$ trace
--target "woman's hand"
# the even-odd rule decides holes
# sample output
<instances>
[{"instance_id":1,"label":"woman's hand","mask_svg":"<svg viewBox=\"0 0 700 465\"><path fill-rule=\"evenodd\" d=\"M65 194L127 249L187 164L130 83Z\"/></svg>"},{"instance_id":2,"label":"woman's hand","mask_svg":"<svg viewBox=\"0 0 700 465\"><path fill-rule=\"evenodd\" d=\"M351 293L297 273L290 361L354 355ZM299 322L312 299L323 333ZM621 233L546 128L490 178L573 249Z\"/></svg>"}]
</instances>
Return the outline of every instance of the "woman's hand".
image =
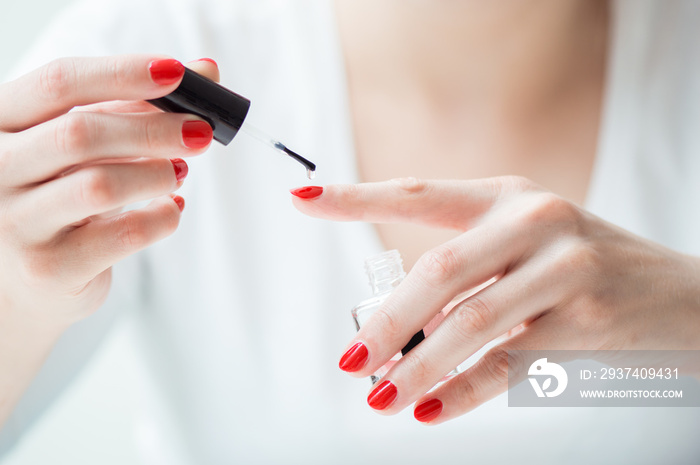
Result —
<instances>
[{"instance_id":1,"label":"woman's hand","mask_svg":"<svg viewBox=\"0 0 700 465\"><path fill-rule=\"evenodd\" d=\"M415 418L435 424L457 417L506 390L508 379L508 351L556 349L607 350L632 349L700 349L700 259L677 253L627 232L592 215L565 200L519 177L506 177L470 181L424 181L406 179L356 185L341 185L295 190L294 205L310 216L335 220L356 220L378 223L397 222L416 223L462 231L460 236L424 254L383 306L366 323L348 347L361 343L368 351L353 351L365 360L354 360L355 376L367 377L383 365L456 296L495 277L497 281L457 304L433 333L395 364L369 395L370 406L392 415L416 401ZM487 343L512 330L511 335L488 351L474 366L427 394L443 376ZM523 378L528 367L516 363L515 368Z\"/></svg>"},{"instance_id":2,"label":"woman's hand","mask_svg":"<svg viewBox=\"0 0 700 465\"><path fill-rule=\"evenodd\" d=\"M106 297L110 282L110 267L122 259L170 234L176 229L184 202L180 197L167 195L179 187L187 173L187 164L178 158L202 153L211 143L212 131L208 124L190 115L162 113L142 100L162 97L173 91L181 80L185 68L176 60L154 56L120 56L100 58L69 58L57 60L15 81L0 85L0 287L0 314L4 321L32 321L33 325L64 327L94 311ZM198 71L218 79L218 71L212 62L201 61L194 64ZM141 209L117 214L123 205L157 197L151 204Z\"/></svg>"}]
</instances>

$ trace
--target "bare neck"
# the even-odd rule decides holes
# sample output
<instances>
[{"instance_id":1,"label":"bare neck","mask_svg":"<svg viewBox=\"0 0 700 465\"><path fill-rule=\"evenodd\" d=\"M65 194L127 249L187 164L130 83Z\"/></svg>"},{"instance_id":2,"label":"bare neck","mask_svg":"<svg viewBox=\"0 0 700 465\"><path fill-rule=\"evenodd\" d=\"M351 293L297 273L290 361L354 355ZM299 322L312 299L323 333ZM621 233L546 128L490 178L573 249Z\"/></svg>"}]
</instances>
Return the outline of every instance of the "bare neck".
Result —
<instances>
[{"instance_id":1,"label":"bare neck","mask_svg":"<svg viewBox=\"0 0 700 465\"><path fill-rule=\"evenodd\" d=\"M604 0L336 0L340 19L341 35L348 30L344 43L350 70L371 70L362 74L387 91L424 93L437 105L474 105L483 102L493 106L506 105L512 109L520 106L523 114L532 114L533 105L541 105L543 100L555 99L562 89L587 76L599 64L601 51L605 49L608 4Z\"/></svg>"}]
</instances>

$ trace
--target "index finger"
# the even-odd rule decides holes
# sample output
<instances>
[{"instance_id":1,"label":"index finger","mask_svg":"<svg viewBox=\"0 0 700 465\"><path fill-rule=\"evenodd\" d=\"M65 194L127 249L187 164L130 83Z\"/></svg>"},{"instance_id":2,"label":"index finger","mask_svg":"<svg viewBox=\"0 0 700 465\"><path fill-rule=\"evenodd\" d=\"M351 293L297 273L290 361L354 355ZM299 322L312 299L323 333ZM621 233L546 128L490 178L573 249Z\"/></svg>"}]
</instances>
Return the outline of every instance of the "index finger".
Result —
<instances>
[{"instance_id":1,"label":"index finger","mask_svg":"<svg viewBox=\"0 0 700 465\"><path fill-rule=\"evenodd\" d=\"M91 58L60 58L0 87L0 100L3 104L3 110L0 114L0 130L8 132L17 132L54 118L69 111L74 107L106 101L121 100L141 100L159 98L172 92L180 82L184 73L184 67L179 61L162 56L144 55L122 55L118 56Z\"/></svg>"},{"instance_id":2,"label":"index finger","mask_svg":"<svg viewBox=\"0 0 700 465\"><path fill-rule=\"evenodd\" d=\"M115 101L102 102L90 105L83 105L79 110L84 111L110 113L151 113L163 111L146 101L142 100L130 101L121 100ZM203 58L198 60L186 63L185 66L199 74L210 79L215 82L220 83L220 73L217 62L209 58Z\"/></svg>"},{"instance_id":3,"label":"index finger","mask_svg":"<svg viewBox=\"0 0 700 465\"><path fill-rule=\"evenodd\" d=\"M339 221L362 221L374 223L414 223L429 226L454 229L463 231L473 226L474 222L488 211L504 192L531 188L532 183L519 177L499 177L473 180L434 180L426 181L413 178L405 178L379 182L324 186L320 195L309 197L306 193L310 188L294 191L294 206L303 213L313 217Z\"/></svg>"}]
</instances>

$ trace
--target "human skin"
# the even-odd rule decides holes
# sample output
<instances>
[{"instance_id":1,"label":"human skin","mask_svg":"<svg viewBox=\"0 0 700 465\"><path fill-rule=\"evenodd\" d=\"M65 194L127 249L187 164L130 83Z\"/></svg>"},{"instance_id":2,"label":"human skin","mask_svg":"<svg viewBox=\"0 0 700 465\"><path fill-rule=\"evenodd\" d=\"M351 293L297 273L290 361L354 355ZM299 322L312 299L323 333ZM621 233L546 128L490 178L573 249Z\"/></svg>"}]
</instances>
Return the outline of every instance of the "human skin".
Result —
<instances>
[{"instance_id":1,"label":"human skin","mask_svg":"<svg viewBox=\"0 0 700 465\"><path fill-rule=\"evenodd\" d=\"M329 220L422 225L456 231L457 237L426 252L378 311L366 322L345 350L362 343L366 349L361 360L354 360L351 375L365 378L382 366L451 301L464 292L496 277L496 282L459 302L430 336L398 361L376 386L387 380L394 386L392 398L375 407L384 414L395 414L415 401L418 410L426 401L441 402L441 413L428 421L434 425L465 413L508 389L509 351L538 350L700 350L700 258L685 255L636 236L597 217L522 177L500 177L466 181L400 179L376 183L325 186L315 198L294 198L294 205L305 214ZM488 351L474 366L427 394L444 375L491 341L510 331L510 335ZM699 361L668 359L665 363L684 363L686 372L700 376ZM522 378L528 367L516 363L509 368L519 370Z\"/></svg>"},{"instance_id":2,"label":"human skin","mask_svg":"<svg viewBox=\"0 0 700 465\"><path fill-rule=\"evenodd\" d=\"M182 65L168 61L168 56L131 56L59 59L14 81L0 85L0 214L0 407L0 424L4 422L57 340L70 325L94 312L103 302L110 288L111 265L176 231L184 202L180 196L169 195L181 185L187 169L183 160L176 158L201 154L211 142L211 128L191 115L164 114L142 100L161 97L173 91L180 82ZM200 61L189 66L217 80L219 71L212 62ZM125 204L155 198L147 207L119 214Z\"/></svg>"}]
</instances>

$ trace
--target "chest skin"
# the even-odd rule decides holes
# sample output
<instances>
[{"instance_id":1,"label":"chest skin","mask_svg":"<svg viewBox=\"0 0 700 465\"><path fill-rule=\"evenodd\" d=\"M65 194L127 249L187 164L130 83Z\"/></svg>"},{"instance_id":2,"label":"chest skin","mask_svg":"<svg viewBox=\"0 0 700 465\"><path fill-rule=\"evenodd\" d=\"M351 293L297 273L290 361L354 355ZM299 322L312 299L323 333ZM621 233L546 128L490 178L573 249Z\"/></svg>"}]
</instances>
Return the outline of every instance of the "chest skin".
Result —
<instances>
[{"instance_id":1,"label":"chest skin","mask_svg":"<svg viewBox=\"0 0 700 465\"><path fill-rule=\"evenodd\" d=\"M509 175L524 176L559 195L584 206L596 155L603 102L608 51L609 5L604 1L573 4L551 4L525 22L518 16L514 22L492 22L484 30L482 22L469 22L468 12L481 13L492 20L505 12L482 5L460 4L440 5L437 11L429 4L335 0L346 73L349 106L360 181L371 182L403 177L426 179L472 179ZM402 224L380 224L375 227L385 247L400 249L408 270L424 252L456 236L459 232ZM562 12L562 17L554 17L552 11ZM447 17L440 12L455 11ZM429 16L412 15L419 11ZM530 30L530 24L542 25Z\"/></svg>"}]
</instances>

